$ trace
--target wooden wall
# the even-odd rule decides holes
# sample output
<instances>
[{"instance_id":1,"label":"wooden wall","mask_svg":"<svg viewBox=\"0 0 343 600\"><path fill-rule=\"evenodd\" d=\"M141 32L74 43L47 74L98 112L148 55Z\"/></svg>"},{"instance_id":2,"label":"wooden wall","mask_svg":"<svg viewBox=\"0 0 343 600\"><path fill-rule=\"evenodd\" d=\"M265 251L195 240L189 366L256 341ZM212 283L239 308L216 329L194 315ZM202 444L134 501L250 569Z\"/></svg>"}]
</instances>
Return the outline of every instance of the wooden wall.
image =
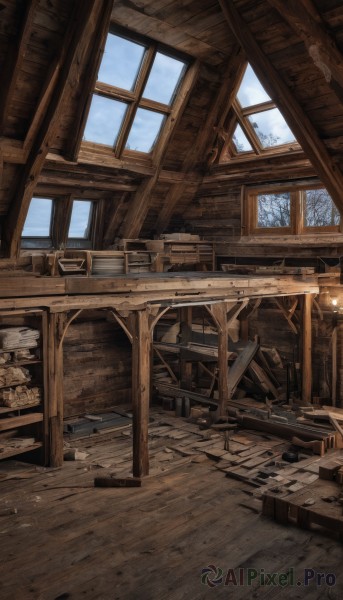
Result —
<instances>
[{"instance_id":1,"label":"wooden wall","mask_svg":"<svg viewBox=\"0 0 343 600\"><path fill-rule=\"evenodd\" d=\"M64 341L64 385L65 417L109 409L107 408L123 403L131 403L131 345L125 334L116 323L107 321L100 313L93 315L90 321L83 319L72 323L69 328Z\"/></svg>"}]
</instances>

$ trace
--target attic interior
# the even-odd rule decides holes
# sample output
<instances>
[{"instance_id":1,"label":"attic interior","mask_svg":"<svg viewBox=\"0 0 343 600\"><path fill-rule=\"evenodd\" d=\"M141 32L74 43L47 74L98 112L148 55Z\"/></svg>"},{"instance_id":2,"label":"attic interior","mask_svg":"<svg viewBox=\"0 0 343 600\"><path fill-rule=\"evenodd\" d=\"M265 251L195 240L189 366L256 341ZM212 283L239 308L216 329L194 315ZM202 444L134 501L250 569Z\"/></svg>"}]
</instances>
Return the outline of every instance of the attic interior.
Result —
<instances>
[{"instance_id":1,"label":"attic interior","mask_svg":"<svg viewBox=\"0 0 343 600\"><path fill-rule=\"evenodd\" d=\"M343 247L343 4L337 0L0 0L0 447L2 576L0 582L2 599L205 598L211 586L222 598L231 584L238 599L266 593L261 571L286 575L279 593L314 597L339 598L343 531L343 291L341 278ZM250 581L234 585L235 569L250 570ZM297 565L298 584L291 582Z\"/></svg>"}]
</instances>

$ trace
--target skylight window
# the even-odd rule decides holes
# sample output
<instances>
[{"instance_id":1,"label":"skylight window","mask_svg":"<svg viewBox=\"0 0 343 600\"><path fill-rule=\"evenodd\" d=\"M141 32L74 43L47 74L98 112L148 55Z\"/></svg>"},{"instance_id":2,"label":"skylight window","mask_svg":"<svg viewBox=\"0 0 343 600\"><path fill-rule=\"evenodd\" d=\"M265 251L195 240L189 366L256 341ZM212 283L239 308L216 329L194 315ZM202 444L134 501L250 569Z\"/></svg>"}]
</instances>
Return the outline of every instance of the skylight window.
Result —
<instances>
[{"instance_id":1,"label":"skylight window","mask_svg":"<svg viewBox=\"0 0 343 600\"><path fill-rule=\"evenodd\" d=\"M277 108L276 108L262 112L255 113L248 118L254 128L256 133L263 148L271 147L283 144L294 142L295 139L285 120Z\"/></svg>"},{"instance_id":2,"label":"skylight window","mask_svg":"<svg viewBox=\"0 0 343 600\"><path fill-rule=\"evenodd\" d=\"M142 108L138 108L127 142L126 148L129 149L147 153L151 152L164 120L164 115L162 114L147 110Z\"/></svg>"},{"instance_id":3,"label":"skylight window","mask_svg":"<svg viewBox=\"0 0 343 600\"><path fill-rule=\"evenodd\" d=\"M251 145L239 124L237 124L232 138L237 152L243 152L252 151L253 149Z\"/></svg>"},{"instance_id":4,"label":"skylight window","mask_svg":"<svg viewBox=\"0 0 343 600\"><path fill-rule=\"evenodd\" d=\"M185 69L185 63L179 60L177 60L159 52L157 52L155 58L147 83L143 93L143 97L165 104L170 105L174 98L175 93L177 90L181 77Z\"/></svg>"},{"instance_id":5,"label":"skylight window","mask_svg":"<svg viewBox=\"0 0 343 600\"><path fill-rule=\"evenodd\" d=\"M238 99L242 108L244 108L252 106L266 102L271 101L271 99L266 92L257 77L250 64L248 64L244 76L237 94Z\"/></svg>"},{"instance_id":6,"label":"skylight window","mask_svg":"<svg viewBox=\"0 0 343 600\"><path fill-rule=\"evenodd\" d=\"M146 48L140 44L131 41L113 34L109 32L106 43L104 53L98 75L98 80L116 87L132 91L134 89L141 66Z\"/></svg>"},{"instance_id":7,"label":"skylight window","mask_svg":"<svg viewBox=\"0 0 343 600\"><path fill-rule=\"evenodd\" d=\"M107 39L103 55L84 133L83 140L112 147L117 158L126 150L148 153L153 151L164 123L171 113L174 100L187 69L187 62L179 58L160 51L156 45L138 41L110 32Z\"/></svg>"},{"instance_id":8,"label":"skylight window","mask_svg":"<svg viewBox=\"0 0 343 600\"><path fill-rule=\"evenodd\" d=\"M105 145L112 146L116 143L128 106L127 104L105 97L94 94L92 100L88 118L83 138L87 141L99 142Z\"/></svg>"},{"instance_id":9,"label":"skylight window","mask_svg":"<svg viewBox=\"0 0 343 600\"><path fill-rule=\"evenodd\" d=\"M50 238L51 232L51 225L53 205L53 200L50 198L44 198L32 197L31 202L22 233L22 237L41 238Z\"/></svg>"},{"instance_id":10,"label":"skylight window","mask_svg":"<svg viewBox=\"0 0 343 600\"><path fill-rule=\"evenodd\" d=\"M229 129L233 128L232 143L228 139L221 154L222 160L240 157L243 152L254 152L255 156L269 152L280 147L282 152L291 149L286 146L292 144L292 149L298 146L296 139L276 105L264 89L250 65L248 64L228 117Z\"/></svg>"}]
</instances>

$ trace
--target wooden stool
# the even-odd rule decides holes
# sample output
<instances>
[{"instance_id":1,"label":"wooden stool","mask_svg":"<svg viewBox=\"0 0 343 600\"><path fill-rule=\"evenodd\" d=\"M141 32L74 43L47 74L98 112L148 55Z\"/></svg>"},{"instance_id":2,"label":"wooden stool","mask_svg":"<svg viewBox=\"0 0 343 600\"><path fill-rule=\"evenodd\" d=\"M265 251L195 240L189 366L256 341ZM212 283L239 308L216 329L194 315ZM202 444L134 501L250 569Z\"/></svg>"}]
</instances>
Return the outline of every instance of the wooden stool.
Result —
<instances>
[{"instance_id":1,"label":"wooden stool","mask_svg":"<svg viewBox=\"0 0 343 600\"><path fill-rule=\"evenodd\" d=\"M210 427L216 431L223 432L224 434L224 450L229 451L229 433L237 428L237 424L233 423L217 423L219 424L214 424Z\"/></svg>"}]
</instances>

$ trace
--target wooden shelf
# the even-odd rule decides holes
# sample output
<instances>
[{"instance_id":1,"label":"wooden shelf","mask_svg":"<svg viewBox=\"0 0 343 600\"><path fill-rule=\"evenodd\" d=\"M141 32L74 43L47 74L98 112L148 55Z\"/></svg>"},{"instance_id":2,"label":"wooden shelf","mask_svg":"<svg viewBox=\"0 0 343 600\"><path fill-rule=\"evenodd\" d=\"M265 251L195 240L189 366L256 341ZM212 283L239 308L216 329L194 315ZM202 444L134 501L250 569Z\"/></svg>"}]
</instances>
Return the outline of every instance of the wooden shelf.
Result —
<instances>
[{"instance_id":1,"label":"wooden shelf","mask_svg":"<svg viewBox=\"0 0 343 600\"><path fill-rule=\"evenodd\" d=\"M37 404L25 405L18 407L14 407L0 406L0 415L3 414L5 414L9 412L20 411L24 410L33 409L31 408L37 409L37 407L42 406L42 403L41 402Z\"/></svg>"},{"instance_id":2,"label":"wooden shelf","mask_svg":"<svg viewBox=\"0 0 343 600\"><path fill-rule=\"evenodd\" d=\"M31 424L41 422L43 421L43 413L34 412L36 413L32 413L15 417L4 418L0 420L0 431L4 431Z\"/></svg>"},{"instance_id":3,"label":"wooden shelf","mask_svg":"<svg viewBox=\"0 0 343 600\"><path fill-rule=\"evenodd\" d=\"M1 460L5 459L21 454L33 451L37 449L42 448L43 445L42 442L35 442L35 443L29 446L23 447L9 447L2 451L0 449L0 458Z\"/></svg>"},{"instance_id":4,"label":"wooden shelf","mask_svg":"<svg viewBox=\"0 0 343 600\"><path fill-rule=\"evenodd\" d=\"M5 368L22 366L34 364L42 364L42 362L40 359L36 359L30 360L31 359L26 359L24 360L15 362L11 362L5 363L0 365L0 368Z\"/></svg>"},{"instance_id":5,"label":"wooden shelf","mask_svg":"<svg viewBox=\"0 0 343 600\"><path fill-rule=\"evenodd\" d=\"M23 386L29 384L27 383L31 383L31 380L26 380L28 381L19 382L4 386L0 386L0 391L1 389L16 388L18 386ZM36 387L35 385L34 387Z\"/></svg>"},{"instance_id":6,"label":"wooden shelf","mask_svg":"<svg viewBox=\"0 0 343 600\"><path fill-rule=\"evenodd\" d=\"M4 376L1 383L9 382L9 385L1 385L2 395L12 399L7 402L13 406L0 405L0 461L18 455L27 453L42 448L43 452L36 456L38 464L46 464L48 460L49 445L47 404L48 400L47 377L46 367L48 318L45 310L37 309L31 310L0 311L0 323L2 327L8 329L27 328L24 340L22 335L17 339L13 337L6 338L14 343L12 348L0 348L0 357L5 354L11 359L0 367ZM5 377L10 374L11 369L21 369L24 378L27 369L30 374L30 379L21 382L11 381ZM39 391L31 391L26 393L25 389L32 390L39 387ZM22 446L18 439L18 437L23 438ZM19 392L20 388L24 388L24 392ZM20 341L24 342L18 345Z\"/></svg>"}]
</instances>

